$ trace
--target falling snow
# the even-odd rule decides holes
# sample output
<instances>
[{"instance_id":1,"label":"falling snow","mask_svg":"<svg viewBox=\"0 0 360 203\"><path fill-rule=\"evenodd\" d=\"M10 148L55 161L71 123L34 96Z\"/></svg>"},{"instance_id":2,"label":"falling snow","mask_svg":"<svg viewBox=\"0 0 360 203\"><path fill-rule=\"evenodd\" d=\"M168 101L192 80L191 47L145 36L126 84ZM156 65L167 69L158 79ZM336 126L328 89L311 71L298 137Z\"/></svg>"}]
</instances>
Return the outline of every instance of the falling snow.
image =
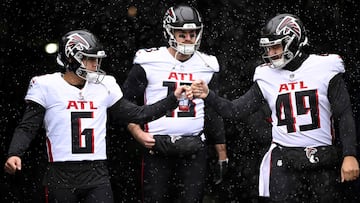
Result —
<instances>
[{"instance_id":1,"label":"falling snow","mask_svg":"<svg viewBox=\"0 0 360 203\"><path fill-rule=\"evenodd\" d=\"M0 23L1 72L0 89L1 108L0 119L1 164L5 163L6 154L14 128L21 118L24 108L24 98L29 80L33 76L57 71L55 54L46 54L43 49L48 42L57 42L63 34L73 29L88 29L97 35L105 45L108 58L102 62L104 69L110 74L115 75L120 85L124 81L131 66L133 57L137 49L155 47L166 45L162 31L162 19L164 11L175 2L182 1L148 0L127 0L123 1L87 0L73 1L47 0L25 1L4 0L0 3L2 19ZM343 57L347 71L344 75L352 99L354 116L360 128L360 77L360 23L360 3L355 0L314 0L285 1L247 0L200 0L187 2L199 9L205 23L205 28L201 46L201 50L209 54L216 55L221 65L221 81L220 94L229 99L234 99L246 92L252 83L252 76L256 65L262 63L261 50L257 44L261 27L268 18L280 13L292 13L298 15L303 21L307 29L310 42L310 50L314 53L338 53ZM216 199L221 199L227 202L254 202L257 194L257 172L260 160L271 140L269 127L266 122L258 119L263 117L265 109L254 114L245 122L226 121L228 153L230 161L230 169L224 181L215 187L210 177L207 185L205 202L212 202ZM140 157L142 148L127 132L123 125L109 128L108 142L109 163L115 199L121 202L140 202ZM23 157L24 170L14 177L3 173L0 180L0 194L2 202L42 202L41 178L47 163L44 136L38 136ZM346 193L345 198L360 198L360 182L356 192L351 191L352 185L342 185ZM39 135L45 135L40 130Z\"/></svg>"}]
</instances>

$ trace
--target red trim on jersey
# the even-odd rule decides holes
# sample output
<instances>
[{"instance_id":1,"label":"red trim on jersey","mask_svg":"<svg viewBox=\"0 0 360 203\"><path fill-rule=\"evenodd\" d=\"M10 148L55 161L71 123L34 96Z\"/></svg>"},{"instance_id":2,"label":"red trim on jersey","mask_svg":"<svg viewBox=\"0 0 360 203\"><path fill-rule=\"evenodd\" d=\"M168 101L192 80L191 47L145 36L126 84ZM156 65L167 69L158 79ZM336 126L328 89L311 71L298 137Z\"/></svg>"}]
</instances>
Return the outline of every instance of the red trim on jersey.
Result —
<instances>
[{"instance_id":1,"label":"red trim on jersey","mask_svg":"<svg viewBox=\"0 0 360 203\"><path fill-rule=\"evenodd\" d=\"M48 192L49 194L48 190L48 186L46 186L44 187L45 199L45 203L49 203Z\"/></svg>"},{"instance_id":2,"label":"red trim on jersey","mask_svg":"<svg viewBox=\"0 0 360 203\"><path fill-rule=\"evenodd\" d=\"M148 123L145 123L144 126L144 132L149 132L149 130ZM147 101L146 98L146 91L144 91L144 104L148 104L145 102Z\"/></svg>"},{"instance_id":3,"label":"red trim on jersey","mask_svg":"<svg viewBox=\"0 0 360 203\"><path fill-rule=\"evenodd\" d=\"M194 115L195 119L196 117L197 112L195 106L196 108L196 103L191 100L189 101L193 104L194 108Z\"/></svg>"},{"instance_id":4,"label":"red trim on jersey","mask_svg":"<svg viewBox=\"0 0 360 203\"><path fill-rule=\"evenodd\" d=\"M317 124L318 128L321 128L321 124L320 121L321 123L321 118L320 113L321 113L320 109L319 100L319 93L317 88L316 91L316 104L318 115L317 114L318 118L318 122Z\"/></svg>"},{"instance_id":5,"label":"red trim on jersey","mask_svg":"<svg viewBox=\"0 0 360 203\"><path fill-rule=\"evenodd\" d=\"M93 154L94 152L95 145L94 147L95 139L94 130L92 130L92 139L91 137L92 141L92 143L91 141L92 144L91 149Z\"/></svg>"},{"instance_id":6,"label":"red trim on jersey","mask_svg":"<svg viewBox=\"0 0 360 203\"><path fill-rule=\"evenodd\" d=\"M79 128L78 129L78 133L79 145L80 149L83 145L82 144L82 131L81 120L79 117L77 120Z\"/></svg>"},{"instance_id":7,"label":"red trim on jersey","mask_svg":"<svg viewBox=\"0 0 360 203\"><path fill-rule=\"evenodd\" d=\"M334 144L336 136L335 131L334 123L333 116L331 116L330 119L330 131L332 140L332 144Z\"/></svg>"},{"instance_id":8,"label":"red trim on jersey","mask_svg":"<svg viewBox=\"0 0 360 203\"><path fill-rule=\"evenodd\" d=\"M296 132L296 121L297 123L296 118L294 114L293 106L292 105L290 105L291 117L292 115L293 121L294 121L292 126L293 128L293 132ZM293 103L292 99L291 94L287 94L289 95L289 99L290 103L291 104Z\"/></svg>"},{"instance_id":9,"label":"red trim on jersey","mask_svg":"<svg viewBox=\"0 0 360 203\"><path fill-rule=\"evenodd\" d=\"M171 112L171 117L174 118L175 116L175 109L173 110ZM176 81L175 83L173 92L174 91L177 89L178 85L178 84ZM179 109L179 105L178 107L176 109Z\"/></svg>"},{"instance_id":10,"label":"red trim on jersey","mask_svg":"<svg viewBox=\"0 0 360 203\"><path fill-rule=\"evenodd\" d=\"M266 122L270 123L270 125L273 121L271 117L272 116L268 117L265 118Z\"/></svg>"},{"instance_id":11,"label":"red trim on jersey","mask_svg":"<svg viewBox=\"0 0 360 203\"><path fill-rule=\"evenodd\" d=\"M92 137L91 138L92 140L91 145L92 143L91 150L93 154L94 152L95 144L94 146L95 140L95 132L94 131L96 130L92 129ZM94 112L92 112L92 118L94 118Z\"/></svg>"},{"instance_id":12,"label":"red trim on jersey","mask_svg":"<svg viewBox=\"0 0 360 203\"><path fill-rule=\"evenodd\" d=\"M51 143L48 137L46 139L47 145L48 159L49 162L53 162L53 158L52 154Z\"/></svg>"}]
</instances>

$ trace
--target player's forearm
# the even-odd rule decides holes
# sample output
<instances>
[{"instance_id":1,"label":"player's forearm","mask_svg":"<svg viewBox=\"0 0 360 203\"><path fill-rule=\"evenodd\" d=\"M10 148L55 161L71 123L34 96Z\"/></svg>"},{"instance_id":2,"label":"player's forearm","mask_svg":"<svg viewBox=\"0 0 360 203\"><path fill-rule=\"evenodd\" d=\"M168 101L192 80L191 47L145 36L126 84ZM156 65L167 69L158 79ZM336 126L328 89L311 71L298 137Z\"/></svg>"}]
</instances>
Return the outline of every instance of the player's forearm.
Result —
<instances>
[{"instance_id":1,"label":"player's forearm","mask_svg":"<svg viewBox=\"0 0 360 203\"><path fill-rule=\"evenodd\" d=\"M211 90L208 95L205 99L206 104L214 108L222 117L227 118L245 120L250 114L255 112L266 102L256 82L246 93L237 99L230 101L224 98L218 96Z\"/></svg>"},{"instance_id":2,"label":"player's forearm","mask_svg":"<svg viewBox=\"0 0 360 203\"><path fill-rule=\"evenodd\" d=\"M34 136L33 135L26 132L22 132L19 131L15 132L9 147L8 153L8 157L14 156L18 156L21 157L27 149L29 146Z\"/></svg>"},{"instance_id":3,"label":"player's forearm","mask_svg":"<svg viewBox=\"0 0 360 203\"><path fill-rule=\"evenodd\" d=\"M216 144L215 147L218 157L219 160L226 160L227 158L226 144Z\"/></svg>"},{"instance_id":4,"label":"player's forearm","mask_svg":"<svg viewBox=\"0 0 360 203\"><path fill-rule=\"evenodd\" d=\"M142 131L143 131L140 126L139 124L133 123L129 123L127 127L129 131L135 139L136 138L137 138Z\"/></svg>"},{"instance_id":5,"label":"player's forearm","mask_svg":"<svg viewBox=\"0 0 360 203\"><path fill-rule=\"evenodd\" d=\"M356 156L356 132L355 123L352 114L352 112L347 112L339 118L339 133L343 148L342 150L344 158L346 156Z\"/></svg>"}]
</instances>

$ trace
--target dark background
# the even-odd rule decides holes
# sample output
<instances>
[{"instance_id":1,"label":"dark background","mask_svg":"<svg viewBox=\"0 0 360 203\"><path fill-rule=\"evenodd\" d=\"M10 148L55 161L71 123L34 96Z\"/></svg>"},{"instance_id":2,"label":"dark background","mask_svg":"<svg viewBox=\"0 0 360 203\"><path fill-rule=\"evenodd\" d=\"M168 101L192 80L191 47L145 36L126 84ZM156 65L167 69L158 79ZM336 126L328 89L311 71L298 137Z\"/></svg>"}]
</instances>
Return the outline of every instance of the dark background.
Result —
<instances>
[{"instance_id":1,"label":"dark background","mask_svg":"<svg viewBox=\"0 0 360 203\"><path fill-rule=\"evenodd\" d=\"M155 0L151 1L124 0L120 1L88 0L71 1L48 0L25 1L3 0L0 4L0 64L1 68L0 81L0 168L5 163L7 150L15 127L21 118L24 108L24 98L29 80L34 76L58 71L55 59L56 55L49 55L44 52L44 45L49 42L57 42L62 35L73 29L88 29L100 38L109 57L103 61L103 69L117 78L119 85L123 83L131 66L133 57L137 49L166 45L162 32L162 17L168 7L181 2L186 2L199 9L205 23L201 50L209 54L216 55L221 65L221 94L231 100L245 92L251 84L254 68L261 63L261 51L258 45L260 29L267 19L279 13L292 13L299 16L307 27L311 51L315 53L338 53L344 58L347 71L344 76L349 88L357 123L360 127L359 102L360 29L359 4L357 0L287 1L220 0L176 1ZM245 123L226 120L228 149L230 161L230 171L221 186L214 186L210 177L207 189L208 196L236 202L255 202L257 178L256 174L260 159L269 142L269 127L263 120L265 112L261 111L252 116ZM139 155L142 149L121 126L110 126L109 131L109 157L116 202L139 202ZM11 176L2 172L0 178L0 193L2 202L42 202L41 176L46 163L45 145L43 136L39 136L31 145L23 159L23 169L21 173ZM344 199L357 201L355 194L360 194L359 188L353 190L357 185L352 183L343 185L345 189ZM137 16L128 16L128 9L131 5L137 8Z\"/></svg>"}]
</instances>

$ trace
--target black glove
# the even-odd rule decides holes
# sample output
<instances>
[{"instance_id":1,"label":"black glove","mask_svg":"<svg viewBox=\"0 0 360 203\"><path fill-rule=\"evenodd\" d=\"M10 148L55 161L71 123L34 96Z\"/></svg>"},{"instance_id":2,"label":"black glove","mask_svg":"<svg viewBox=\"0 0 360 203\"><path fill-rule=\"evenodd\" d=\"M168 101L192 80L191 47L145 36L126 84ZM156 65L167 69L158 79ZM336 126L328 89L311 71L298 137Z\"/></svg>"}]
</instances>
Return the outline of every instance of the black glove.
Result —
<instances>
[{"instance_id":1,"label":"black glove","mask_svg":"<svg viewBox=\"0 0 360 203\"><path fill-rule=\"evenodd\" d=\"M228 160L229 162L228 158L224 160L218 160L215 171L215 175L214 180L216 185L221 183L224 177L228 170Z\"/></svg>"}]
</instances>

